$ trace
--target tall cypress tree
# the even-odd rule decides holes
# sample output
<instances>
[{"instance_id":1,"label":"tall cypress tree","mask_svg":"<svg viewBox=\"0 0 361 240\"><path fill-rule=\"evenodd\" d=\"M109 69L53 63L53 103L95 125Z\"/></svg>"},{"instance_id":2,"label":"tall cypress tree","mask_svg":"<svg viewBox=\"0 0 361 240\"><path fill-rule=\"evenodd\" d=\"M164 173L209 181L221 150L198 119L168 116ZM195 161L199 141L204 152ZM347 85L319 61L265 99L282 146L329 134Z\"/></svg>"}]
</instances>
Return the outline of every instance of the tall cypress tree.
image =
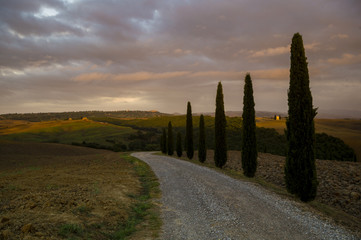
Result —
<instances>
[{"instance_id":1,"label":"tall cypress tree","mask_svg":"<svg viewBox=\"0 0 361 240\"><path fill-rule=\"evenodd\" d=\"M312 200L316 197L317 187L317 177L315 165L314 148L315 135L314 122L314 118L316 115L316 109L313 108L311 91L309 85L309 78L308 69L302 37L298 32L293 37L291 47L290 84L288 94L288 118L286 123L287 129L286 134L288 142L288 148L285 167L285 178L287 190L291 193L295 194L303 201L308 201Z\"/></svg>"},{"instance_id":2,"label":"tall cypress tree","mask_svg":"<svg viewBox=\"0 0 361 240\"><path fill-rule=\"evenodd\" d=\"M255 106L253 94L253 90L251 78L250 74L248 73L245 78L244 93L243 103L242 126L242 142L241 146L242 156L242 165L243 171L245 176L250 177L254 177L257 167L257 157L256 134L255 111L254 106Z\"/></svg>"},{"instance_id":3,"label":"tall cypress tree","mask_svg":"<svg viewBox=\"0 0 361 240\"><path fill-rule=\"evenodd\" d=\"M215 144L214 157L215 165L220 168L221 168L226 164L227 160L227 154L226 133L226 120L224 108L223 91L221 82L219 82L218 85L217 89L216 102L215 123Z\"/></svg>"},{"instance_id":4,"label":"tall cypress tree","mask_svg":"<svg viewBox=\"0 0 361 240\"><path fill-rule=\"evenodd\" d=\"M162 153L163 151L163 135L161 135L160 138L160 147Z\"/></svg>"},{"instance_id":5,"label":"tall cypress tree","mask_svg":"<svg viewBox=\"0 0 361 240\"><path fill-rule=\"evenodd\" d=\"M162 140L162 145L161 149L163 154L166 154L167 152L167 137L165 128L163 128L163 133L161 138Z\"/></svg>"},{"instance_id":6,"label":"tall cypress tree","mask_svg":"<svg viewBox=\"0 0 361 240\"><path fill-rule=\"evenodd\" d=\"M205 162L206 158L206 139L205 130L204 117L202 113L200 117L199 128L199 142L198 157L200 162Z\"/></svg>"},{"instance_id":7,"label":"tall cypress tree","mask_svg":"<svg viewBox=\"0 0 361 240\"><path fill-rule=\"evenodd\" d=\"M187 104L187 108L186 127L186 141L187 157L190 159L192 159L194 154L193 137L193 128L192 115L192 111L190 102L188 102Z\"/></svg>"},{"instance_id":8,"label":"tall cypress tree","mask_svg":"<svg viewBox=\"0 0 361 240\"><path fill-rule=\"evenodd\" d=\"M174 153L173 137L173 134L171 121L169 121L168 126L168 155L173 155Z\"/></svg>"},{"instance_id":9,"label":"tall cypress tree","mask_svg":"<svg viewBox=\"0 0 361 240\"><path fill-rule=\"evenodd\" d=\"M176 148L177 156L180 157L182 156L182 150L183 152L182 145L182 140L181 133L179 132L177 133Z\"/></svg>"}]
</instances>

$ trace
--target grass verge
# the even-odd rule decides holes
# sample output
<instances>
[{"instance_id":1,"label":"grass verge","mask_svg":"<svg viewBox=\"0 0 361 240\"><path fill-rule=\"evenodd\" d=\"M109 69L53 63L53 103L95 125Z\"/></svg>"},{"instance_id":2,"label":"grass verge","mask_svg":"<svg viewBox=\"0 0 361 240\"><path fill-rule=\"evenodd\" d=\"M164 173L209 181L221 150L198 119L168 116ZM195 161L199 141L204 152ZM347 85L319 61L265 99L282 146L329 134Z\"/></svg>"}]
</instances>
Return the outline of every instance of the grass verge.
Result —
<instances>
[{"instance_id":1,"label":"grass verge","mask_svg":"<svg viewBox=\"0 0 361 240\"><path fill-rule=\"evenodd\" d=\"M157 178L149 166L145 163L127 153L121 155L121 157L133 165L133 168L141 184L141 189L137 195L133 195L130 197L134 198L135 202L131 208L128 219L123 223L120 224L118 229L111 237L111 239L121 240L131 236L131 238L137 239L142 237L143 233L150 232L153 238L157 238L162 224L160 217L160 212L159 207L151 200L154 198L159 198L161 193L159 187L159 183Z\"/></svg>"}]
</instances>

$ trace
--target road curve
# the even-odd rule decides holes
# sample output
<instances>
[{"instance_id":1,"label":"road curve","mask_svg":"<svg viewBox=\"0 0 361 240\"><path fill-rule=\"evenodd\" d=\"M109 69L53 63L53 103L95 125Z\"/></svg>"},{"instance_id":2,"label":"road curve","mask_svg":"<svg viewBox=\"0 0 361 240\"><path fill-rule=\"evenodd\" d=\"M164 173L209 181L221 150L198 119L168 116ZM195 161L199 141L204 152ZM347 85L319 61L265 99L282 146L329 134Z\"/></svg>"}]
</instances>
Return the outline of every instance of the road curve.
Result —
<instances>
[{"instance_id":1,"label":"road curve","mask_svg":"<svg viewBox=\"0 0 361 240\"><path fill-rule=\"evenodd\" d=\"M210 169L170 157L155 155L149 152L140 152L131 154L149 164L159 179L162 196L161 200L162 206L163 231L160 239L203 239L290 239L358 239L344 230L323 220L312 214L299 209L294 202L282 198L254 184L234 179Z\"/></svg>"}]
</instances>

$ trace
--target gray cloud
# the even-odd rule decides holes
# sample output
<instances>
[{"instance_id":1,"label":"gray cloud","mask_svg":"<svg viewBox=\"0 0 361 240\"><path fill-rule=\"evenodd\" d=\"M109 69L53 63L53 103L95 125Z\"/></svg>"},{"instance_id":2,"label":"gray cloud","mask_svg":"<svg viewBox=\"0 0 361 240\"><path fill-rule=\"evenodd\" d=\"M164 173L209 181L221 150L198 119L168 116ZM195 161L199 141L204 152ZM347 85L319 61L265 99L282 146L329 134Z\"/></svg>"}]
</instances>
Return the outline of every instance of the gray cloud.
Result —
<instances>
[{"instance_id":1,"label":"gray cloud","mask_svg":"<svg viewBox=\"0 0 361 240\"><path fill-rule=\"evenodd\" d=\"M300 32L303 36L308 60L315 106L329 110L333 106L356 111L361 102L359 91L361 83L361 20L361 4L356 0L318 0L314 1L248 0L199 0L187 1L165 0L114 1L78 0L36 0L32 1L20 0L7 1L0 0L0 112L24 112L102 109L108 110L125 109L156 109L167 112L185 112L185 102L191 101L195 111L213 111L216 84L222 80L224 87L226 110L242 110L243 79L246 72L250 72L254 83L257 110L286 111L289 61L289 47L293 33Z\"/></svg>"}]
</instances>

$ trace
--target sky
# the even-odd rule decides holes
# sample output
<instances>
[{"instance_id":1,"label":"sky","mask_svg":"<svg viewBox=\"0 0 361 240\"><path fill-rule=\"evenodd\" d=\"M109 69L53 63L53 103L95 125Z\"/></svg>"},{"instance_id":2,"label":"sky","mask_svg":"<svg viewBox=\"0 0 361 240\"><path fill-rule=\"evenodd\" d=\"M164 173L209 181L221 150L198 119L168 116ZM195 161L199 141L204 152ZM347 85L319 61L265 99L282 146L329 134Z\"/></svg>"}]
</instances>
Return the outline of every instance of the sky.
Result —
<instances>
[{"instance_id":1,"label":"sky","mask_svg":"<svg viewBox=\"0 0 361 240\"><path fill-rule=\"evenodd\" d=\"M287 112L287 92L289 85L290 45L293 34L299 32L303 37L310 75L310 83L314 107L318 107L320 112L344 111L361 112L361 1L355 0L155 0L0 0L0 113L18 113L98 110L156 110L169 113L185 113L187 102L191 102L193 112L214 112L217 83L222 82L226 111L240 111L243 107L244 76L248 72L252 75L256 111Z\"/></svg>"}]
</instances>

